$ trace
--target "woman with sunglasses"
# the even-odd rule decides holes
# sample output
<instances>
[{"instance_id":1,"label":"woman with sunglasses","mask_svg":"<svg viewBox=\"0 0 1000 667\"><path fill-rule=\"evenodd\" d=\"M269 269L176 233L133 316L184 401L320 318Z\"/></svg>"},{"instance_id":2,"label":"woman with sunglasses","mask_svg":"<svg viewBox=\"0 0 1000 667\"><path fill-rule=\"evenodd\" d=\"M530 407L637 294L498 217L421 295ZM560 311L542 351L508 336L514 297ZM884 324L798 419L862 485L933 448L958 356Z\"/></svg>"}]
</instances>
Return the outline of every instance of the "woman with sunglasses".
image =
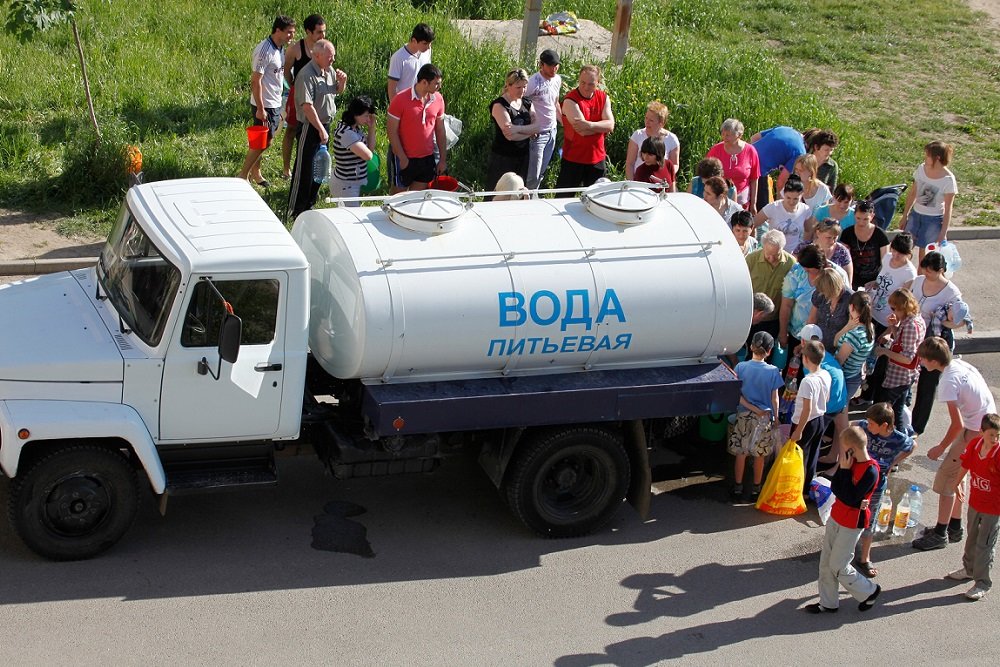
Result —
<instances>
[{"instance_id":1,"label":"woman with sunglasses","mask_svg":"<svg viewBox=\"0 0 1000 667\"><path fill-rule=\"evenodd\" d=\"M530 138L538 132L539 124L529 101L523 97L528 83L528 73L523 69L511 69L506 75L503 93L491 102L490 109L495 131L489 161L486 180L486 187L493 190L503 174L513 172L523 179L527 178Z\"/></svg>"},{"instance_id":2,"label":"woman with sunglasses","mask_svg":"<svg viewBox=\"0 0 1000 667\"><path fill-rule=\"evenodd\" d=\"M736 199L739 204L756 215L759 206L768 202L756 202L756 185L760 175L760 164L756 149L750 144L742 139L744 126L739 120L731 118L723 122L721 129L722 141L713 146L705 157L714 157L723 164L723 176L734 184L737 192Z\"/></svg>"}]
</instances>

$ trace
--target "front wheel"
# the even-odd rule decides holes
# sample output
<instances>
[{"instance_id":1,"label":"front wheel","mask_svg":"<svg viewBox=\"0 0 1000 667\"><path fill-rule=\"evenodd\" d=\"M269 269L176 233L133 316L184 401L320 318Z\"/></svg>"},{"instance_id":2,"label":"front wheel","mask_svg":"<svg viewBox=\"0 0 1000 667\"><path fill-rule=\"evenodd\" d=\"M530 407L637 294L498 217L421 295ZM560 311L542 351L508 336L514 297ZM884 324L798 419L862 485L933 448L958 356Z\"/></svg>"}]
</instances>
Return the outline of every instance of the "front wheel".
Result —
<instances>
[{"instance_id":1,"label":"front wheel","mask_svg":"<svg viewBox=\"0 0 1000 667\"><path fill-rule=\"evenodd\" d=\"M137 513L140 495L138 477L126 458L119 451L98 446L80 445L58 449L37 460L13 481L9 501L9 516L14 529L29 548L41 556L55 560L77 560L93 557L115 544L133 523Z\"/></svg>"},{"instance_id":2,"label":"front wheel","mask_svg":"<svg viewBox=\"0 0 1000 667\"><path fill-rule=\"evenodd\" d=\"M542 535L560 538L584 535L601 527L612 517L624 500L629 486L630 467L620 434L602 428L588 427L573 427L557 431L544 432L524 443L519 454L512 463L505 485L508 504L523 523Z\"/></svg>"}]
</instances>

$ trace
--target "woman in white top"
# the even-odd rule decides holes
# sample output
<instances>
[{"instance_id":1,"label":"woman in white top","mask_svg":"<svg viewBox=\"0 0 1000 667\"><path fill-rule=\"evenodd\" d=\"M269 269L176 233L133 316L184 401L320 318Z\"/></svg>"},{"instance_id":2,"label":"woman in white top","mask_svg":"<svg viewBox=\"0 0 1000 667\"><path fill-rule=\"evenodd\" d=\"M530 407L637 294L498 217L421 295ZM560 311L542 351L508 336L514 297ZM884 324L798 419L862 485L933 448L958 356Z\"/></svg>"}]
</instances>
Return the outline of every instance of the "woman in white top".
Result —
<instances>
[{"instance_id":1,"label":"woman in white top","mask_svg":"<svg viewBox=\"0 0 1000 667\"><path fill-rule=\"evenodd\" d=\"M803 189L803 184L797 175L792 174L787 180L782 191L782 199L768 204L758 211L754 218L754 224L757 229L758 239L769 229L777 229L783 232L786 238L786 248L797 249L803 238L805 223L811 216L811 210L808 205L802 203Z\"/></svg>"},{"instance_id":2,"label":"woman in white top","mask_svg":"<svg viewBox=\"0 0 1000 667\"><path fill-rule=\"evenodd\" d=\"M814 211L831 200L831 193L827 185L818 179L818 162L816 156L812 154L806 154L798 157L794 164L794 173L799 176L804 188L803 197L803 202Z\"/></svg>"},{"instance_id":3,"label":"woman in white top","mask_svg":"<svg viewBox=\"0 0 1000 667\"><path fill-rule=\"evenodd\" d=\"M658 101L652 101L647 106L644 122L644 127L637 130L631 135L628 145L625 164L627 180L632 180L635 170L642 162L640 151L643 141L647 138L658 136L664 141L666 151L665 155L673 165L676 174L680 163L680 145L678 137L673 133L665 129L669 113L668 108L662 103Z\"/></svg>"},{"instance_id":4,"label":"woman in white top","mask_svg":"<svg viewBox=\"0 0 1000 667\"><path fill-rule=\"evenodd\" d=\"M914 237L915 242L919 249L919 259L923 259L926 252L926 246L932 243L940 244L946 237L952 214L952 206L957 190L956 178L947 167L954 152L950 145L940 141L932 141L925 146L925 161L917 167L914 173L914 184L909 188L904 206L900 230L909 231Z\"/></svg>"}]
</instances>

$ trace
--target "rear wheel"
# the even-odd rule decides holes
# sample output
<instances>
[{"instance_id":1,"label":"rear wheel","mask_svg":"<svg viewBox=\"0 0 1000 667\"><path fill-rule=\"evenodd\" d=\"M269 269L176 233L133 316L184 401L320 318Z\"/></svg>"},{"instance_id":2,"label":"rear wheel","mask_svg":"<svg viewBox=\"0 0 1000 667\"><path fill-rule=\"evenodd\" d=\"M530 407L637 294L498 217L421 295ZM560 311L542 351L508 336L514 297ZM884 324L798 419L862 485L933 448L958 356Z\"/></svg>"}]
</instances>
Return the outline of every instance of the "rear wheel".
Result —
<instances>
[{"instance_id":1,"label":"rear wheel","mask_svg":"<svg viewBox=\"0 0 1000 667\"><path fill-rule=\"evenodd\" d=\"M512 461L505 485L508 504L521 521L540 534L551 537L572 537L587 534L601 527L614 515L626 496L629 483L630 467L620 434L605 429L592 427L575 427L556 431L546 431L522 444L520 454Z\"/></svg>"},{"instance_id":2,"label":"rear wheel","mask_svg":"<svg viewBox=\"0 0 1000 667\"><path fill-rule=\"evenodd\" d=\"M132 524L137 513L140 495L138 477L123 454L113 449L89 445L60 448L37 460L14 479L9 500L9 516L14 529L29 548L40 555L55 560L73 560L90 558L113 546Z\"/></svg>"}]
</instances>

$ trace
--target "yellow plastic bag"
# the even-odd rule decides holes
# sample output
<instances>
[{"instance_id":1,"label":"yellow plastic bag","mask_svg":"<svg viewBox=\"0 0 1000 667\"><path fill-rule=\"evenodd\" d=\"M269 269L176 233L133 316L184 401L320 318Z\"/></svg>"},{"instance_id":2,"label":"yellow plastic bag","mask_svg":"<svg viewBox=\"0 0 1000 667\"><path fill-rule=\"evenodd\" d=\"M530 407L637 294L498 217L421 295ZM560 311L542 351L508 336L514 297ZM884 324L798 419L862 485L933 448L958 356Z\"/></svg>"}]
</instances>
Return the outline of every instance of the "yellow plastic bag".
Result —
<instances>
[{"instance_id":1,"label":"yellow plastic bag","mask_svg":"<svg viewBox=\"0 0 1000 667\"><path fill-rule=\"evenodd\" d=\"M766 479L756 504L757 509L771 514L787 516L800 514L807 511L803 497L804 473L803 452L794 440L789 439L781 449Z\"/></svg>"}]
</instances>

